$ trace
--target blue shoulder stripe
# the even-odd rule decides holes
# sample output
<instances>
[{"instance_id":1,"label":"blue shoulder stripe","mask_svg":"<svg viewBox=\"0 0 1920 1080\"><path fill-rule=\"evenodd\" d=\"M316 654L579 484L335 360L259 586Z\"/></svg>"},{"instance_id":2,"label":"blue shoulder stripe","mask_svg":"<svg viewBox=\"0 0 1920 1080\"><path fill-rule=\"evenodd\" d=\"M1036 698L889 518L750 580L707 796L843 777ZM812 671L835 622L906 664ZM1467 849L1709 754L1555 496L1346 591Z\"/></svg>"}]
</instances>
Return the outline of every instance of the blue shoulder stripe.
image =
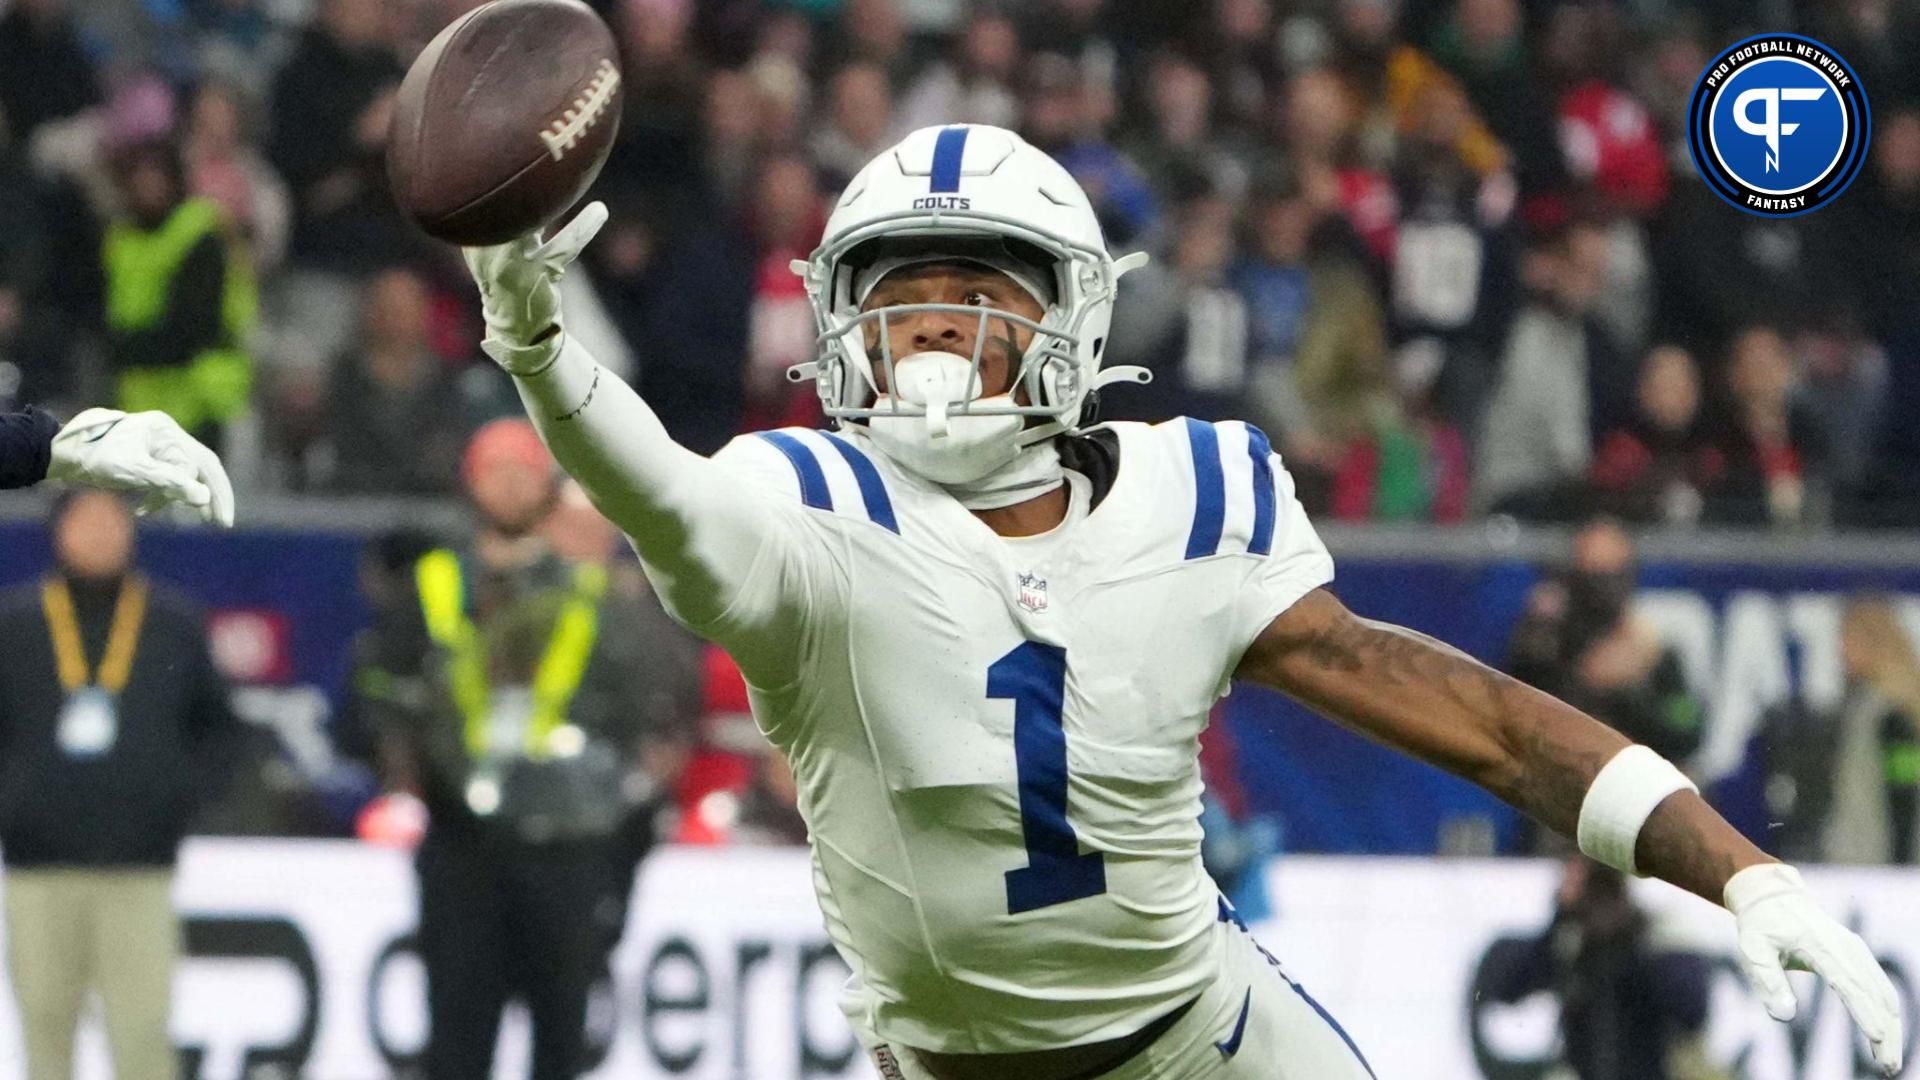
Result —
<instances>
[{"instance_id":1,"label":"blue shoulder stripe","mask_svg":"<svg viewBox=\"0 0 1920 1080\"><path fill-rule=\"evenodd\" d=\"M1216 430L1211 424L1189 417L1186 422L1195 473L1196 495L1195 513L1184 558L1192 559L1213 555L1218 551L1222 535L1225 498L1223 473Z\"/></svg>"},{"instance_id":2,"label":"blue shoulder stripe","mask_svg":"<svg viewBox=\"0 0 1920 1080\"><path fill-rule=\"evenodd\" d=\"M877 468L867 456L837 435L823 430L822 434L848 463L855 475L868 516L874 522L899 535L900 531L887 490Z\"/></svg>"},{"instance_id":3,"label":"blue shoulder stripe","mask_svg":"<svg viewBox=\"0 0 1920 1080\"><path fill-rule=\"evenodd\" d=\"M823 470L813 451L792 435L779 431L765 431L757 434L783 453L796 472L800 484L802 500L807 506L818 509L833 510L833 503Z\"/></svg>"},{"instance_id":4,"label":"blue shoulder stripe","mask_svg":"<svg viewBox=\"0 0 1920 1080\"><path fill-rule=\"evenodd\" d=\"M1274 478L1270 462L1271 448L1267 437L1255 426L1248 424L1249 450L1253 468L1254 521L1252 535L1247 549L1250 554L1265 555L1270 553L1275 524L1276 502Z\"/></svg>"}]
</instances>

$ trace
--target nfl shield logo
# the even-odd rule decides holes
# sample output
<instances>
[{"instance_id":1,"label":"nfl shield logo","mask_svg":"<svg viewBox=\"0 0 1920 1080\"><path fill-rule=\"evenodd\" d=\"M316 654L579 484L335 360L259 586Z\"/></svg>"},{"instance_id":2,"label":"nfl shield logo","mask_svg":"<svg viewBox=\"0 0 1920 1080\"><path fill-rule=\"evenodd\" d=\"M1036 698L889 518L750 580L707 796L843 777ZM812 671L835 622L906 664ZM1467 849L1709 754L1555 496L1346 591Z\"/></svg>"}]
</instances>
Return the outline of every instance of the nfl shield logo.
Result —
<instances>
[{"instance_id":1,"label":"nfl shield logo","mask_svg":"<svg viewBox=\"0 0 1920 1080\"><path fill-rule=\"evenodd\" d=\"M881 1076L886 1080L904 1080L904 1076L893 1053L888 1046L883 1045L874 1049L873 1053L875 1064Z\"/></svg>"},{"instance_id":2,"label":"nfl shield logo","mask_svg":"<svg viewBox=\"0 0 1920 1080\"><path fill-rule=\"evenodd\" d=\"M1039 613L1047 610L1047 581L1031 574L1022 573L1018 577L1018 602L1020 607L1032 613Z\"/></svg>"}]
</instances>

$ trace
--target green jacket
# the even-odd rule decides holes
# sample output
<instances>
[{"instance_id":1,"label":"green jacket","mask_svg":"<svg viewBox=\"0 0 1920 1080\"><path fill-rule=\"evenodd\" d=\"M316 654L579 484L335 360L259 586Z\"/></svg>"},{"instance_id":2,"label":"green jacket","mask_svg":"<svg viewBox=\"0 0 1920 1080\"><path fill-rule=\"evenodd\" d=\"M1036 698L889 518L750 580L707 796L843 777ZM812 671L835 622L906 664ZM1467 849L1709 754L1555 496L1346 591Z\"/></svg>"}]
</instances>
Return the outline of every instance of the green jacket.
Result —
<instances>
[{"instance_id":1,"label":"green jacket","mask_svg":"<svg viewBox=\"0 0 1920 1080\"><path fill-rule=\"evenodd\" d=\"M251 392L252 364L245 346L258 314L257 290L247 260L230 245L218 204L195 197L182 203L157 228L145 229L124 219L110 227L103 243L107 320L113 365L119 373L120 406L128 411L163 410L189 430L228 421L245 412Z\"/></svg>"}]
</instances>

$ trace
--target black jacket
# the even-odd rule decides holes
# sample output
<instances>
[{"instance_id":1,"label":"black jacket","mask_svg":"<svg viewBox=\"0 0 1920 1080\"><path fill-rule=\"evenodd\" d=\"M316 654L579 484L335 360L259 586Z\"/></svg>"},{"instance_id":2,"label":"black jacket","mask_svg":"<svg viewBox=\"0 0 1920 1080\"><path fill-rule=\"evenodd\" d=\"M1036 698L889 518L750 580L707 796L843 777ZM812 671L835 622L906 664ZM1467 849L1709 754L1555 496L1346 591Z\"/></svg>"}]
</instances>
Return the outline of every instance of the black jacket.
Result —
<instances>
[{"instance_id":1,"label":"black jacket","mask_svg":"<svg viewBox=\"0 0 1920 1080\"><path fill-rule=\"evenodd\" d=\"M0 414L0 489L11 489L32 486L45 478L49 464L52 440L59 428L59 423L51 414L29 408L26 412L15 414Z\"/></svg>"},{"instance_id":2,"label":"black jacket","mask_svg":"<svg viewBox=\"0 0 1920 1080\"><path fill-rule=\"evenodd\" d=\"M1481 960L1469 1001L1515 1003L1535 993L1550 992L1560 1001L1564 1060L1580 1080L1669 1080L1668 1055L1676 1046L1701 1034L1708 1018L1713 963L1696 953L1656 950L1649 945L1643 917L1605 932L1583 931L1578 920L1561 911L1545 933L1537 937L1506 937L1495 941Z\"/></svg>"},{"instance_id":3,"label":"black jacket","mask_svg":"<svg viewBox=\"0 0 1920 1080\"><path fill-rule=\"evenodd\" d=\"M303 35L274 82L272 104L272 134L267 157L291 188L296 212L290 253L297 264L339 270L365 270L413 253L411 239L389 193L381 148L360 145L356 130L364 114L382 93L397 87L405 71L387 49L348 47L316 27Z\"/></svg>"},{"instance_id":4,"label":"black jacket","mask_svg":"<svg viewBox=\"0 0 1920 1080\"><path fill-rule=\"evenodd\" d=\"M213 665L202 616L191 604L161 588L151 588L144 625L127 686L118 702L119 730L114 745L98 758L82 760L67 756L56 743L56 726L65 698L37 582L0 600L0 845L7 866L171 866L196 808L221 790L239 731L225 682ZM103 654L119 585L75 582L71 590L88 664L97 667Z\"/></svg>"}]
</instances>

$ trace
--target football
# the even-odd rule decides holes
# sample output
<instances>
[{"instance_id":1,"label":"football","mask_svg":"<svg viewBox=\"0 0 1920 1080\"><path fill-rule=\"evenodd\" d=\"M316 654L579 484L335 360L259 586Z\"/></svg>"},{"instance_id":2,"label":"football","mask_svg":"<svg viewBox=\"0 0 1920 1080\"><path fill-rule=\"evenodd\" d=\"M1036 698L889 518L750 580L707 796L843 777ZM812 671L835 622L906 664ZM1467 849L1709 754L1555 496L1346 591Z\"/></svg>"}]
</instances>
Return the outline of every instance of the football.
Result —
<instances>
[{"instance_id":1,"label":"football","mask_svg":"<svg viewBox=\"0 0 1920 1080\"><path fill-rule=\"evenodd\" d=\"M578 0L493 0L451 23L433 39L410 68L396 96L387 150L388 171L398 206L430 236L464 246L495 245L551 224L577 202L602 169L614 142L621 109L621 73L613 35L597 14Z\"/></svg>"}]
</instances>

